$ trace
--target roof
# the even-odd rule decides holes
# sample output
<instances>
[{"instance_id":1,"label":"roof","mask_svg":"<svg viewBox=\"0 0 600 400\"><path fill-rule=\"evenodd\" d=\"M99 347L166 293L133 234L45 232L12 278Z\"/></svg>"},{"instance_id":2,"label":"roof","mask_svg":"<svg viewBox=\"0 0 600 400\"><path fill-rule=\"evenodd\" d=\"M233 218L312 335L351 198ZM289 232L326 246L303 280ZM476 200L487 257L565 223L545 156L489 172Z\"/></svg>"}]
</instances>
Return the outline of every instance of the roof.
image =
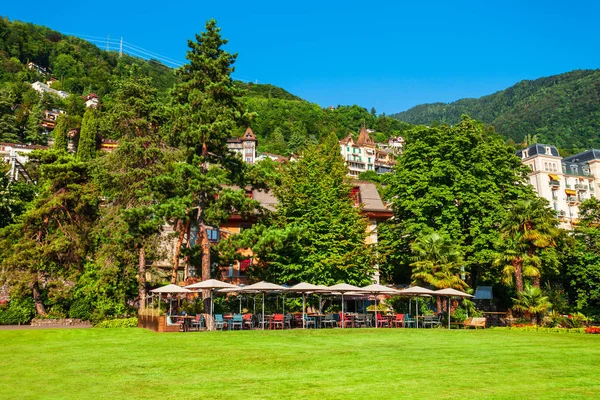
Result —
<instances>
[{"instance_id":1,"label":"roof","mask_svg":"<svg viewBox=\"0 0 600 400\"><path fill-rule=\"evenodd\" d=\"M557 149L554 145L550 145L538 143L527 147L527 148L517 151L516 155L522 158L523 157L523 153L526 149L529 158L535 155L549 155L557 157L561 157ZM550 154L547 154L547 149L549 150Z\"/></svg>"},{"instance_id":2,"label":"roof","mask_svg":"<svg viewBox=\"0 0 600 400\"><path fill-rule=\"evenodd\" d=\"M592 160L600 160L600 150L596 149L592 149L564 158L563 161L567 163L578 163L578 164L591 161Z\"/></svg>"},{"instance_id":3,"label":"roof","mask_svg":"<svg viewBox=\"0 0 600 400\"><path fill-rule=\"evenodd\" d=\"M392 211L384 205L378 192L376 186L372 182L362 181L352 182L360 189L360 200L364 205L363 210L366 211L383 212L387 212Z\"/></svg>"},{"instance_id":4,"label":"roof","mask_svg":"<svg viewBox=\"0 0 600 400\"><path fill-rule=\"evenodd\" d=\"M344 145L350 142L353 142L352 136L350 135L349 135L343 139L342 139L338 142L343 145Z\"/></svg>"},{"instance_id":5,"label":"roof","mask_svg":"<svg viewBox=\"0 0 600 400\"><path fill-rule=\"evenodd\" d=\"M243 136L239 139L241 140L244 141L257 141L257 138L250 127L248 127L245 132Z\"/></svg>"},{"instance_id":6,"label":"roof","mask_svg":"<svg viewBox=\"0 0 600 400\"><path fill-rule=\"evenodd\" d=\"M370 135L365 126L363 124L363 126L360 131L359 136L357 143L359 146L368 145L373 145L375 144L374 140Z\"/></svg>"}]
</instances>

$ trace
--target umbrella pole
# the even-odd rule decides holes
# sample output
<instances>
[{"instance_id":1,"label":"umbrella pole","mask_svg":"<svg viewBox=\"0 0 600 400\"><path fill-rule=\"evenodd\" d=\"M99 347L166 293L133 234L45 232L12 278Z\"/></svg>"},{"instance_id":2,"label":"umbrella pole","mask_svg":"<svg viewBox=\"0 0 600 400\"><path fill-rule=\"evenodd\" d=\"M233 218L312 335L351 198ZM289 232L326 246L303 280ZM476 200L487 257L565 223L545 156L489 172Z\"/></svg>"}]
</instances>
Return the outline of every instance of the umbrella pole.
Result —
<instances>
[{"instance_id":1,"label":"umbrella pole","mask_svg":"<svg viewBox=\"0 0 600 400\"><path fill-rule=\"evenodd\" d=\"M342 329L344 329L345 321L344 304L344 296L343 291L341 295L342 301L342 319L341 317L342 325Z\"/></svg>"},{"instance_id":2,"label":"umbrella pole","mask_svg":"<svg viewBox=\"0 0 600 400\"><path fill-rule=\"evenodd\" d=\"M307 328L306 327L306 314L305 299L306 295L307 294L303 293L303 329Z\"/></svg>"},{"instance_id":3,"label":"umbrella pole","mask_svg":"<svg viewBox=\"0 0 600 400\"><path fill-rule=\"evenodd\" d=\"M322 295L319 295L319 314L322 314Z\"/></svg>"},{"instance_id":4,"label":"umbrella pole","mask_svg":"<svg viewBox=\"0 0 600 400\"><path fill-rule=\"evenodd\" d=\"M374 308L375 315L374 313L375 317L375 322L376 328L378 327L377 312L377 298L375 293L375 310Z\"/></svg>"},{"instance_id":5,"label":"umbrella pole","mask_svg":"<svg viewBox=\"0 0 600 400\"><path fill-rule=\"evenodd\" d=\"M418 297L416 297L416 322L415 320L416 324L416 328L418 329L418 318L419 314L418 301Z\"/></svg>"},{"instance_id":6,"label":"umbrella pole","mask_svg":"<svg viewBox=\"0 0 600 400\"><path fill-rule=\"evenodd\" d=\"M210 312L212 329L210 330L214 330L214 311L213 296L213 292L211 289L210 294L211 295L210 302Z\"/></svg>"},{"instance_id":7,"label":"umbrella pole","mask_svg":"<svg viewBox=\"0 0 600 400\"><path fill-rule=\"evenodd\" d=\"M262 306L262 330L264 330L265 322L264 308L265 300L265 294L263 291Z\"/></svg>"},{"instance_id":8,"label":"umbrella pole","mask_svg":"<svg viewBox=\"0 0 600 400\"><path fill-rule=\"evenodd\" d=\"M448 329L450 329L450 296L448 299Z\"/></svg>"}]
</instances>

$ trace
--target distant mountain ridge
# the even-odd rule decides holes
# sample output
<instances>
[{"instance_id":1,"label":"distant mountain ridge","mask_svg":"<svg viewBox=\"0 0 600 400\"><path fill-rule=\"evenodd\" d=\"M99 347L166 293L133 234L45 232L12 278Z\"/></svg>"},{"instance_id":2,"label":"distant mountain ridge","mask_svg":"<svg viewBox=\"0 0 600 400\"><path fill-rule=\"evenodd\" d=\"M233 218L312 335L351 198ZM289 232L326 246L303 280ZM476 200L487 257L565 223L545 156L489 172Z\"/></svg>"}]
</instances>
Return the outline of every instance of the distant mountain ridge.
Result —
<instances>
[{"instance_id":1,"label":"distant mountain ridge","mask_svg":"<svg viewBox=\"0 0 600 400\"><path fill-rule=\"evenodd\" d=\"M391 115L391 117L411 124L429 124L433 122L453 124L458 122L462 114L466 114L475 119L494 125L497 131L506 138L521 143L526 135L537 135L539 141L553 144L560 148L574 149L600 148L600 70L578 70L534 80L525 80L496 93L478 98L466 98L450 103L435 103L418 105L406 111Z\"/></svg>"}]
</instances>

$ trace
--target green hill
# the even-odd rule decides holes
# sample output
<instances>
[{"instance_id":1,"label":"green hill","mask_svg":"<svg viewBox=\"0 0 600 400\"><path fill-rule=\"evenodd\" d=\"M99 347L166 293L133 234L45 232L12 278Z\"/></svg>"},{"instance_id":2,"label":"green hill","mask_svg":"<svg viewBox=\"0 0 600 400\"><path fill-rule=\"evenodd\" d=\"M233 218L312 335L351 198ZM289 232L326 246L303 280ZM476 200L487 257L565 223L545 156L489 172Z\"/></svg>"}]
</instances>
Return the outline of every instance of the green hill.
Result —
<instances>
[{"instance_id":1,"label":"green hill","mask_svg":"<svg viewBox=\"0 0 600 400\"><path fill-rule=\"evenodd\" d=\"M476 99L469 98L450 103L436 103L419 105L408 110L391 116L396 119L412 124L430 124L434 122L453 124L459 121L461 115L466 114L473 118L492 124L501 135L518 143L522 142L526 135L537 135L540 142L552 143L561 148L572 149L582 149L600 146L600 70L576 70L571 72L533 80L525 80L499 92Z\"/></svg>"},{"instance_id":2,"label":"green hill","mask_svg":"<svg viewBox=\"0 0 600 400\"><path fill-rule=\"evenodd\" d=\"M84 111L82 97L94 92L101 97L101 113L111 109L111 95L117 81L135 64L141 73L152 78L152 83L167 101L168 92L177 79L174 70L154 60L145 60L112 51L105 51L82 39L65 35L42 26L0 18L0 141L9 141L45 144L47 137L39 127L44 110L55 107L65 110L69 115L81 118ZM359 106L339 106L334 109L324 109L274 85L236 82L236 85L246 90L243 100L247 107L254 115L250 125L259 138L259 150L281 154L288 154L296 151L308 142L318 142L324 135L334 132L341 138L359 130L363 124L377 130L377 138L385 141L389 136L401 134L409 125L385 116L378 116ZM48 96L40 97L31 87L31 83L38 81L45 82L50 79L55 79L52 88L73 94L66 100ZM28 67L29 62L34 63L36 67ZM115 140L109 131L104 133ZM240 127L240 136L246 127Z\"/></svg>"}]
</instances>

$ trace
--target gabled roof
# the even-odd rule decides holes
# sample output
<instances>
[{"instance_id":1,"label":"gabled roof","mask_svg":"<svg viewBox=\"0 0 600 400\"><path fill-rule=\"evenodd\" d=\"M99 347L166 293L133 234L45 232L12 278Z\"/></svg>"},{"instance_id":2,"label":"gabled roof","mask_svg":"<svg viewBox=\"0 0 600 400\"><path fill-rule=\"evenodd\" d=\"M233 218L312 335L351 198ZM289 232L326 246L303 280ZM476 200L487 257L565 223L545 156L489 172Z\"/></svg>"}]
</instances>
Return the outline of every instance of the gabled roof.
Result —
<instances>
[{"instance_id":1,"label":"gabled roof","mask_svg":"<svg viewBox=\"0 0 600 400\"><path fill-rule=\"evenodd\" d=\"M345 145L351 142L353 143L353 140L351 135L349 135L343 139L342 139L338 142L343 145Z\"/></svg>"}]
</instances>

